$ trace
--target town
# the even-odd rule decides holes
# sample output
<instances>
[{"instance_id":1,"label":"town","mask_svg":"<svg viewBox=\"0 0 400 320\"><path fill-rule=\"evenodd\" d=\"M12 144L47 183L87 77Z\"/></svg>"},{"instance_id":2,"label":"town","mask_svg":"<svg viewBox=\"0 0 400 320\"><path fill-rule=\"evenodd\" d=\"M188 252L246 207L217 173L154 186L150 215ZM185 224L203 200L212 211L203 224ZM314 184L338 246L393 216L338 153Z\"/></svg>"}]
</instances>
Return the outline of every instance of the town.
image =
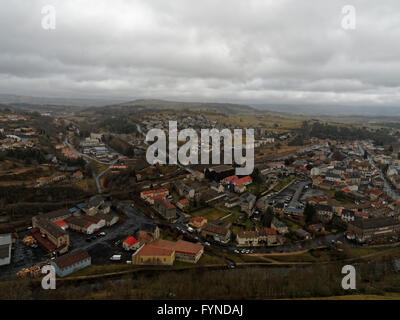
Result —
<instances>
[{"instance_id":1,"label":"town","mask_svg":"<svg viewBox=\"0 0 400 320\"><path fill-rule=\"evenodd\" d=\"M204 127L247 129L239 125L243 116L233 114L228 117L217 111L200 113L196 111L177 112L173 110L159 111L147 108L130 116L121 116L118 121L113 118L108 122L106 114L86 115L83 121L81 114L41 114L17 109L1 111L1 167L2 209L0 217L0 279L39 278L42 265L51 264L60 278L98 274L96 267L115 272L125 272L139 268L200 268L208 266L219 266L231 269L248 264L290 265L294 263L310 263L310 258L318 261L362 258L365 249L379 247L393 248L400 240L400 159L393 146L398 142L399 131L386 129L378 134L367 127L363 136L355 138L351 130L361 130L354 126L339 132L333 124L304 119L296 126L288 126L277 118L275 123L262 122L272 116L256 115L245 120L254 127L254 171L248 175L236 175L236 164L149 164L145 158L147 143L144 133L154 127L168 134L169 122L178 114L177 127L189 127L199 131Z\"/></svg>"}]
</instances>

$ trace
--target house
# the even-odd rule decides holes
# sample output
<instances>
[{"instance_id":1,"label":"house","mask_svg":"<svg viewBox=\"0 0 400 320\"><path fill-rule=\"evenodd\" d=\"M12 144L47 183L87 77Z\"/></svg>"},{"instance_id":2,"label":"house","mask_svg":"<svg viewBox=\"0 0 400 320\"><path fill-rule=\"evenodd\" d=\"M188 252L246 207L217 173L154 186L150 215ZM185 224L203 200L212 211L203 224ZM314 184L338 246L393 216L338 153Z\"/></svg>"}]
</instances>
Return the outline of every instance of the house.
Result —
<instances>
[{"instance_id":1,"label":"house","mask_svg":"<svg viewBox=\"0 0 400 320\"><path fill-rule=\"evenodd\" d=\"M85 212L88 215L92 216L98 213L98 211L101 205L104 204L104 200L102 196L98 195L95 195L88 200L85 206L80 209Z\"/></svg>"},{"instance_id":2,"label":"house","mask_svg":"<svg viewBox=\"0 0 400 320\"><path fill-rule=\"evenodd\" d=\"M194 171L191 175L192 179L195 180L199 181L200 182L204 180L204 173L203 173L199 171Z\"/></svg>"},{"instance_id":3,"label":"house","mask_svg":"<svg viewBox=\"0 0 400 320\"><path fill-rule=\"evenodd\" d=\"M175 250L168 248L159 247L152 244L145 244L138 250L132 255L132 264L139 265L173 265L175 258Z\"/></svg>"},{"instance_id":4,"label":"house","mask_svg":"<svg viewBox=\"0 0 400 320\"><path fill-rule=\"evenodd\" d=\"M271 224L271 228L276 230L279 234L283 235L288 233L289 231L288 226L287 228L286 224L279 220L275 217L272 220Z\"/></svg>"},{"instance_id":5,"label":"house","mask_svg":"<svg viewBox=\"0 0 400 320\"><path fill-rule=\"evenodd\" d=\"M183 199L177 202L176 204L179 209L184 210L188 208L190 204L188 199L184 198L186 199Z\"/></svg>"},{"instance_id":6,"label":"house","mask_svg":"<svg viewBox=\"0 0 400 320\"><path fill-rule=\"evenodd\" d=\"M53 244L55 249L61 254L65 253L69 250L70 242L69 234L64 230L49 220L43 218L39 218L33 217L36 219L32 219L33 227L38 229L42 236L43 236L52 244ZM44 244L43 249L48 250L53 250L52 246L48 246L43 242L39 242L39 244Z\"/></svg>"},{"instance_id":7,"label":"house","mask_svg":"<svg viewBox=\"0 0 400 320\"><path fill-rule=\"evenodd\" d=\"M189 225L192 227L197 230L200 230L207 224L208 220L206 218L199 216L195 217L194 216L191 220L190 218Z\"/></svg>"},{"instance_id":8,"label":"house","mask_svg":"<svg viewBox=\"0 0 400 320\"><path fill-rule=\"evenodd\" d=\"M94 223L96 225L95 227L95 231L97 231L102 228L106 225L106 221L97 215L96 216L92 216L84 215L86 216L82 216L82 219L86 220L86 221Z\"/></svg>"},{"instance_id":9,"label":"house","mask_svg":"<svg viewBox=\"0 0 400 320\"><path fill-rule=\"evenodd\" d=\"M259 243L259 235L257 231L241 231L237 233L236 240L239 246L257 246Z\"/></svg>"},{"instance_id":10,"label":"house","mask_svg":"<svg viewBox=\"0 0 400 320\"><path fill-rule=\"evenodd\" d=\"M331 172L327 172L325 176L325 180L332 182L339 182L341 181L341 177L337 174Z\"/></svg>"},{"instance_id":11,"label":"house","mask_svg":"<svg viewBox=\"0 0 400 320\"><path fill-rule=\"evenodd\" d=\"M149 224L144 224L141 229L137 231L136 238L141 241L139 242L146 243L150 243L160 238L160 230L157 225Z\"/></svg>"},{"instance_id":12,"label":"house","mask_svg":"<svg viewBox=\"0 0 400 320\"><path fill-rule=\"evenodd\" d=\"M253 246L268 245L268 246L272 245L277 244L277 233L275 229L269 228L253 231L241 231L237 233L236 240L239 246Z\"/></svg>"},{"instance_id":13,"label":"house","mask_svg":"<svg viewBox=\"0 0 400 320\"><path fill-rule=\"evenodd\" d=\"M189 186L184 183L180 180L179 180L174 183L175 188L177 191L179 195L179 196L184 197L188 199L192 199L195 197L196 191L192 186Z\"/></svg>"},{"instance_id":14,"label":"house","mask_svg":"<svg viewBox=\"0 0 400 320\"><path fill-rule=\"evenodd\" d=\"M229 228L230 227L219 225L212 223L208 222L202 229L201 233L203 237L209 237L218 242L224 243L228 243L230 240L231 236L231 232Z\"/></svg>"},{"instance_id":15,"label":"house","mask_svg":"<svg viewBox=\"0 0 400 320\"><path fill-rule=\"evenodd\" d=\"M53 211L47 213L38 215L33 217L32 219L32 223L34 226L34 221L38 219L44 219L53 222L63 220L71 216L73 214L67 209L61 209Z\"/></svg>"},{"instance_id":16,"label":"house","mask_svg":"<svg viewBox=\"0 0 400 320\"><path fill-rule=\"evenodd\" d=\"M302 229L296 229L294 232L296 236L300 238L300 239L307 240L311 239L311 234L306 231Z\"/></svg>"},{"instance_id":17,"label":"house","mask_svg":"<svg viewBox=\"0 0 400 320\"><path fill-rule=\"evenodd\" d=\"M290 216L303 216L304 214L304 209L292 207L284 207L283 210L284 213Z\"/></svg>"},{"instance_id":18,"label":"house","mask_svg":"<svg viewBox=\"0 0 400 320\"><path fill-rule=\"evenodd\" d=\"M348 178L348 180L349 184L360 185L361 183L361 176L360 172L350 172Z\"/></svg>"},{"instance_id":19,"label":"house","mask_svg":"<svg viewBox=\"0 0 400 320\"><path fill-rule=\"evenodd\" d=\"M216 192L221 193L225 191L223 190L225 190L223 185L214 181L212 181L211 184L211 189L215 190Z\"/></svg>"},{"instance_id":20,"label":"house","mask_svg":"<svg viewBox=\"0 0 400 320\"><path fill-rule=\"evenodd\" d=\"M119 217L116 215L112 214L108 214L98 213L98 214L94 216L102 219L105 220L105 226L109 227L113 225L119 221Z\"/></svg>"},{"instance_id":21,"label":"house","mask_svg":"<svg viewBox=\"0 0 400 320\"><path fill-rule=\"evenodd\" d=\"M316 224L313 224L308 226L309 230L313 232L321 232L325 231L325 230L324 226L320 223Z\"/></svg>"},{"instance_id":22,"label":"house","mask_svg":"<svg viewBox=\"0 0 400 320\"><path fill-rule=\"evenodd\" d=\"M134 250L138 249L141 245L140 241L134 237L132 236L130 236L124 240L122 245L125 250Z\"/></svg>"},{"instance_id":23,"label":"house","mask_svg":"<svg viewBox=\"0 0 400 320\"><path fill-rule=\"evenodd\" d=\"M141 191L140 196L143 200L148 201L149 198L152 197L160 195L162 195L165 197L169 195L169 190L166 188L161 188L163 189L151 190Z\"/></svg>"},{"instance_id":24,"label":"house","mask_svg":"<svg viewBox=\"0 0 400 320\"><path fill-rule=\"evenodd\" d=\"M259 231L259 237L260 237L259 241L262 243L264 243L269 246L278 244L278 241L277 232L275 229L271 228L264 228Z\"/></svg>"},{"instance_id":25,"label":"house","mask_svg":"<svg viewBox=\"0 0 400 320\"><path fill-rule=\"evenodd\" d=\"M200 259L204 251L204 246L200 244L190 242L182 240L179 240L176 242L159 239L151 243L155 246L164 248L168 248L175 251L175 259L179 261L195 263Z\"/></svg>"},{"instance_id":26,"label":"house","mask_svg":"<svg viewBox=\"0 0 400 320\"><path fill-rule=\"evenodd\" d=\"M350 222L355 220L355 215L354 211L347 209L343 208L341 211L341 212L340 216L343 221Z\"/></svg>"},{"instance_id":27,"label":"house","mask_svg":"<svg viewBox=\"0 0 400 320\"><path fill-rule=\"evenodd\" d=\"M247 176L237 179L232 180L232 184L235 186L240 185L244 185L244 186L248 185L252 183L252 178L250 176Z\"/></svg>"},{"instance_id":28,"label":"house","mask_svg":"<svg viewBox=\"0 0 400 320\"><path fill-rule=\"evenodd\" d=\"M323 219L331 220L333 216L333 210L332 206L323 204L316 204L315 207L317 213L320 218Z\"/></svg>"},{"instance_id":29,"label":"house","mask_svg":"<svg viewBox=\"0 0 400 320\"><path fill-rule=\"evenodd\" d=\"M0 266L7 265L9 265L11 261L11 255L12 239L11 234L3 234L1 235L0 236Z\"/></svg>"},{"instance_id":30,"label":"house","mask_svg":"<svg viewBox=\"0 0 400 320\"><path fill-rule=\"evenodd\" d=\"M256 196L252 194L248 193L246 193L241 196L240 197L240 203L241 211L242 211L248 214L248 216L251 216L253 212L253 209L255 205L256 201Z\"/></svg>"},{"instance_id":31,"label":"house","mask_svg":"<svg viewBox=\"0 0 400 320\"><path fill-rule=\"evenodd\" d=\"M228 208L231 208L240 205L240 199L238 195L228 195L228 197L224 205Z\"/></svg>"},{"instance_id":32,"label":"house","mask_svg":"<svg viewBox=\"0 0 400 320\"><path fill-rule=\"evenodd\" d=\"M228 176L233 175L234 171L235 173L235 168L231 165L218 165L213 167L205 169L205 177L211 180L219 181L223 179Z\"/></svg>"},{"instance_id":33,"label":"house","mask_svg":"<svg viewBox=\"0 0 400 320\"><path fill-rule=\"evenodd\" d=\"M243 184L235 184L234 186L234 190L235 192L241 194L239 193L244 193L246 190L247 189L245 185Z\"/></svg>"},{"instance_id":34,"label":"house","mask_svg":"<svg viewBox=\"0 0 400 320\"><path fill-rule=\"evenodd\" d=\"M74 272L87 267L91 265L91 258L87 251L78 250L59 257L52 261L51 260L51 264L54 268L58 277L64 277Z\"/></svg>"},{"instance_id":35,"label":"house","mask_svg":"<svg viewBox=\"0 0 400 320\"><path fill-rule=\"evenodd\" d=\"M373 189L369 191L369 196L371 201L376 201L385 194L384 193L384 192L380 190L376 189Z\"/></svg>"},{"instance_id":36,"label":"house","mask_svg":"<svg viewBox=\"0 0 400 320\"><path fill-rule=\"evenodd\" d=\"M97 227L97 224L81 217L70 217L64 220L68 223L70 229L86 234L91 234L96 231Z\"/></svg>"},{"instance_id":37,"label":"house","mask_svg":"<svg viewBox=\"0 0 400 320\"><path fill-rule=\"evenodd\" d=\"M400 232L400 221L392 218L384 217L382 218L360 219L350 222L349 222L348 226L347 231L353 233L355 237L358 242L364 242L372 239L377 238L384 236L389 236L398 235Z\"/></svg>"},{"instance_id":38,"label":"house","mask_svg":"<svg viewBox=\"0 0 400 320\"><path fill-rule=\"evenodd\" d=\"M378 189L383 187L384 185L384 181L382 177L378 176L372 179L372 185L377 188L378 188Z\"/></svg>"},{"instance_id":39,"label":"house","mask_svg":"<svg viewBox=\"0 0 400 320\"><path fill-rule=\"evenodd\" d=\"M82 180L83 178L83 173L79 170L75 172L72 176L73 179Z\"/></svg>"},{"instance_id":40,"label":"house","mask_svg":"<svg viewBox=\"0 0 400 320\"><path fill-rule=\"evenodd\" d=\"M238 179L238 176L234 175L233 176L229 176L221 180L221 183L226 184L226 185L231 183L233 181Z\"/></svg>"},{"instance_id":41,"label":"house","mask_svg":"<svg viewBox=\"0 0 400 320\"><path fill-rule=\"evenodd\" d=\"M68 225L64 220L61 220L53 222L59 227L64 230L67 230L69 226Z\"/></svg>"},{"instance_id":42,"label":"house","mask_svg":"<svg viewBox=\"0 0 400 320\"><path fill-rule=\"evenodd\" d=\"M154 202L154 206L157 212L164 217L164 218L168 220L172 220L176 218L176 207L171 203L164 198L160 198L162 199L156 199Z\"/></svg>"}]
</instances>

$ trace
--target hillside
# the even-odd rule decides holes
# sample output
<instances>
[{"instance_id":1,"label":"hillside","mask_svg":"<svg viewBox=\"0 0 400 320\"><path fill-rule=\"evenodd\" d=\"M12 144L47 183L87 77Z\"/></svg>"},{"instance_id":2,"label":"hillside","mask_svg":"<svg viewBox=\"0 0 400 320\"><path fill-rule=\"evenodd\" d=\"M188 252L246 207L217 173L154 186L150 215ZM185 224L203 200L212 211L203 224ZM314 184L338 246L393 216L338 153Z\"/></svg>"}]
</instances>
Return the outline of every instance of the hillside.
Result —
<instances>
[{"instance_id":1,"label":"hillside","mask_svg":"<svg viewBox=\"0 0 400 320\"><path fill-rule=\"evenodd\" d=\"M152 99L139 99L132 101L118 104L110 105L103 108L106 108L116 110L123 110L129 108L135 108L139 110L152 109L156 109L165 110L169 109L176 110L199 110L216 111L222 113L232 113L239 114L237 113L257 112L256 109L247 105L236 104L226 103L214 103L192 102L188 102L172 101Z\"/></svg>"}]
</instances>

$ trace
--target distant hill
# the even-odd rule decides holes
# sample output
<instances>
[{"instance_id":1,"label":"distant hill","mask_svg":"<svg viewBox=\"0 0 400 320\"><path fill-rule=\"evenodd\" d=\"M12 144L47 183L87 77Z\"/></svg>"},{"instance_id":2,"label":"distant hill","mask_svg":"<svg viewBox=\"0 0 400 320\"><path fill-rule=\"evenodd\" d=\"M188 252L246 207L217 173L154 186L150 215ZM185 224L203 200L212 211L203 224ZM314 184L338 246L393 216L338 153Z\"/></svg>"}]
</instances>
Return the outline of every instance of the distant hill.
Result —
<instances>
[{"instance_id":1,"label":"distant hill","mask_svg":"<svg viewBox=\"0 0 400 320\"><path fill-rule=\"evenodd\" d=\"M257 109L254 108L247 105L240 104L224 103L216 103L194 102L168 101L166 100L150 99L140 99L136 100L112 105L110 105L103 108L111 108L119 110L129 108L143 109L178 110L202 110L215 111L223 113L232 113L236 114L246 112L257 112Z\"/></svg>"},{"instance_id":2,"label":"distant hill","mask_svg":"<svg viewBox=\"0 0 400 320\"><path fill-rule=\"evenodd\" d=\"M30 105L28 104L37 105L48 105L73 106L103 106L111 104L120 103L124 100L120 99L94 99L72 98L44 97L39 97L23 96L8 94L0 94L0 105L13 105L11 104L20 105Z\"/></svg>"},{"instance_id":3,"label":"distant hill","mask_svg":"<svg viewBox=\"0 0 400 320\"><path fill-rule=\"evenodd\" d=\"M353 106L321 105L300 105L278 104L252 104L251 106L261 111L268 109L270 111L291 114L299 114L309 116L315 116L319 115L324 116L356 116L379 117L385 117L400 116L400 107L390 106Z\"/></svg>"}]
</instances>

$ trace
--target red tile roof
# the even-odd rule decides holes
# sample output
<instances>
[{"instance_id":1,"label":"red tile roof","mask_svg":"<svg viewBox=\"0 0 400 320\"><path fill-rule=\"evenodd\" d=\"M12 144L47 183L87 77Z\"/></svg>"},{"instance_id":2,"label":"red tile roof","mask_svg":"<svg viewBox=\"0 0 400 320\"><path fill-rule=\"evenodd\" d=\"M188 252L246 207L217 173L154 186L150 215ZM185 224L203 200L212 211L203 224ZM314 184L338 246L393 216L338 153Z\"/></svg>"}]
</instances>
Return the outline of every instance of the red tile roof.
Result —
<instances>
[{"instance_id":1,"label":"red tile roof","mask_svg":"<svg viewBox=\"0 0 400 320\"><path fill-rule=\"evenodd\" d=\"M61 220L53 222L58 226L61 227L68 226L68 225L64 220Z\"/></svg>"},{"instance_id":2,"label":"red tile roof","mask_svg":"<svg viewBox=\"0 0 400 320\"><path fill-rule=\"evenodd\" d=\"M129 237L122 241L130 246L134 245L136 243L140 241L138 240L132 236Z\"/></svg>"},{"instance_id":3,"label":"red tile roof","mask_svg":"<svg viewBox=\"0 0 400 320\"><path fill-rule=\"evenodd\" d=\"M234 184L237 185L243 184L248 182L252 182L252 178L250 176L246 176L244 177L233 181Z\"/></svg>"},{"instance_id":4,"label":"red tile roof","mask_svg":"<svg viewBox=\"0 0 400 320\"><path fill-rule=\"evenodd\" d=\"M172 250L175 250L175 252L180 253L192 255L196 255L205 248L202 245L182 240L179 240L176 242L169 241L165 240L159 239L155 241L154 240L153 245L164 248L168 248Z\"/></svg>"},{"instance_id":5,"label":"red tile roof","mask_svg":"<svg viewBox=\"0 0 400 320\"><path fill-rule=\"evenodd\" d=\"M147 244L143 246L143 248L136 254L139 256L171 256L174 252L174 250L167 248L160 247L153 244Z\"/></svg>"},{"instance_id":6,"label":"red tile roof","mask_svg":"<svg viewBox=\"0 0 400 320\"><path fill-rule=\"evenodd\" d=\"M225 180L226 181L228 182L238 179L238 176L234 175L232 176L226 177Z\"/></svg>"}]
</instances>

